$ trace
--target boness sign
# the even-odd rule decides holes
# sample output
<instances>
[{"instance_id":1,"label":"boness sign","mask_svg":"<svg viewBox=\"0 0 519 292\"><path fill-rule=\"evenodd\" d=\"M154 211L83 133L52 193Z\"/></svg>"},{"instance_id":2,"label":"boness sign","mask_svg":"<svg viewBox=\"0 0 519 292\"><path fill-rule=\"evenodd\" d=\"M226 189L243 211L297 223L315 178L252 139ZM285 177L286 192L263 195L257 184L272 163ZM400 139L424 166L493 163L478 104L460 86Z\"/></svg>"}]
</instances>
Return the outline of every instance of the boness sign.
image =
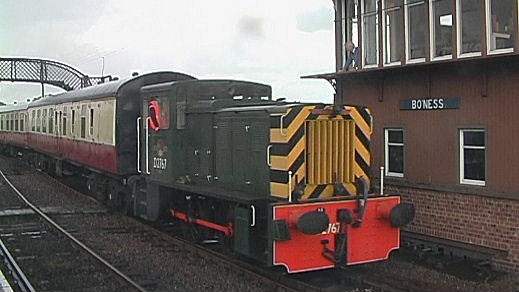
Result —
<instances>
[{"instance_id":1,"label":"boness sign","mask_svg":"<svg viewBox=\"0 0 519 292\"><path fill-rule=\"evenodd\" d=\"M459 109L459 98L422 98L420 99L409 99L400 101L400 110L434 110L455 109Z\"/></svg>"}]
</instances>

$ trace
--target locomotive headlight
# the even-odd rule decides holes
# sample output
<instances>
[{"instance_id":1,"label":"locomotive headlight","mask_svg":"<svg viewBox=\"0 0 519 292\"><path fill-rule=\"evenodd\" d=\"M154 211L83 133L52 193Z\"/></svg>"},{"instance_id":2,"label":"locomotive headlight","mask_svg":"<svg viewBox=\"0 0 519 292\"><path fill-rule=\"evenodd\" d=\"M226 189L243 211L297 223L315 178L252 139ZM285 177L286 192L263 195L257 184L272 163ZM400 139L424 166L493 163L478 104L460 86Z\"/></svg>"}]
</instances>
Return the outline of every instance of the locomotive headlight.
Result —
<instances>
[{"instance_id":1,"label":"locomotive headlight","mask_svg":"<svg viewBox=\"0 0 519 292\"><path fill-rule=\"evenodd\" d=\"M327 229L330 221L328 216L325 212L317 211L310 211L310 212L294 214L291 217L291 222L294 223L298 230L305 234L310 235L320 234Z\"/></svg>"}]
</instances>

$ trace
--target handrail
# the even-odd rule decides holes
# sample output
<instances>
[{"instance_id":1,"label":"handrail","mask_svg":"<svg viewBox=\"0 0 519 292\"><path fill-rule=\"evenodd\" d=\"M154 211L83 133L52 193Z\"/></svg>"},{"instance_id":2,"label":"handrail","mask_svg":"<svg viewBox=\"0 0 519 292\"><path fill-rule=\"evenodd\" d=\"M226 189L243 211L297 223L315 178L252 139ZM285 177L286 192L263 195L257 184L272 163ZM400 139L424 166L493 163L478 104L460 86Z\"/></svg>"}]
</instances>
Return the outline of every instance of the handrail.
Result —
<instances>
[{"instance_id":1,"label":"handrail","mask_svg":"<svg viewBox=\"0 0 519 292\"><path fill-rule=\"evenodd\" d=\"M139 117L136 119L137 125L137 171L138 173L142 173L140 162L140 122L142 119L143 118Z\"/></svg>"}]
</instances>

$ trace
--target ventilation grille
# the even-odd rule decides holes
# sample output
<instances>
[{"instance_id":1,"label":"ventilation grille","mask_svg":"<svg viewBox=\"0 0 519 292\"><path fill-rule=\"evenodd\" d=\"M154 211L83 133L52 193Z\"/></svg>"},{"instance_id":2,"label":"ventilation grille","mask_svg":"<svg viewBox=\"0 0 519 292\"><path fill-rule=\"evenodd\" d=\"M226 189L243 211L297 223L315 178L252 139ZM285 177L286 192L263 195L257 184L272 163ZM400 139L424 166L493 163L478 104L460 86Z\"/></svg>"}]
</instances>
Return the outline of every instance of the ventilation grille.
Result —
<instances>
[{"instance_id":1,"label":"ventilation grille","mask_svg":"<svg viewBox=\"0 0 519 292\"><path fill-rule=\"evenodd\" d=\"M353 182L353 170L354 148L353 141L355 124L353 120L333 119L317 120L307 121L306 127L307 135L307 183L312 185L331 184L338 182L343 183Z\"/></svg>"}]
</instances>

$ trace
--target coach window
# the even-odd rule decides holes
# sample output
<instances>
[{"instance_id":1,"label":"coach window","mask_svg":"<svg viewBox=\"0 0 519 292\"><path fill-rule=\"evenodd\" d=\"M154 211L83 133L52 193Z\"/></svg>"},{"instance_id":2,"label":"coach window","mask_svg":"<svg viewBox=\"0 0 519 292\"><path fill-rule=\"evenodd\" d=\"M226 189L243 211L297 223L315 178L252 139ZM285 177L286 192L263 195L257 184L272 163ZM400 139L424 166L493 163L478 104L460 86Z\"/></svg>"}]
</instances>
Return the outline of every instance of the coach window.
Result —
<instances>
[{"instance_id":1,"label":"coach window","mask_svg":"<svg viewBox=\"0 0 519 292\"><path fill-rule=\"evenodd\" d=\"M4 126L3 115L0 115L0 130L4 130Z\"/></svg>"},{"instance_id":2,"label":"coach window","mask_svg":"<svg viewBox=\"0 0 519 292\"><path fill-rule=\"evenodd\" d=\"M47 117L47 109L43 109L42 112L42 133L46 133L47 131L47 122L48 124Z\"/></svg>"},{"instance_id":3,"label":"coach window","mask_svg":"<svg viewBox=\"0 0 519 292\"><path fill-rule=\"evenodd\" d=\"M385 176L401 177L405 176L404 175L404 133L403 129L393 128L385 129Z\"/></svg>"},{"instance_id":4,"label":"coach window","mask_svg":"<svg viewBox=\"0 0 519 292\"><path fill-rule=\"evenodd\" d=\"M408 63L425 62L425 53L426 23L426 8L424 0L405 0L405 16L406 38L406 58Z\"/></svg>"},{"instance_id":5,"label":"coach window","mask_svg":"<svg viewBox=\"0 0 519 292\"><path fill-rule=\"evenodd\" d=\"M74 134L75 130L75 110L72 110L71 115L72 113L71 124L71 134Z\"/></svg>"},{"instance_id":6,"label":"coach window","mask_svg":"<svg viewBox=\"0 0 519 292\"><path fill-rule=\"evenodd\" d=\"M63 134L61 135L67 136L67 114L68 108L66 107L63 108L63 113L60 112L60 116L62 113L62 120L61 118L62 124L62 128L60 128L64 131L60 132Z\"/></svg>"},{"instance_id":7,"label":"coach window","mask_svg":"<svg viewBox=\"0 0 519 292\"><path fill-rule=\"evenodd\" d=\"M459 142L460 172L460 184L467 184L485 186L486 168L486 153L485 130L481 129L462 129L460 132Z\"/></svg>"},{"instance_id":8,"label":"coach window","mask_svg":"<svg viewBox=\"0 0 519 292\"><path fill-rule=\"evenodd\" d=\"M379 42L378 37L378 25L379 21L378 19L377 0L364 0L362 7L362 23L363 25L362 30L363 34L362 38L363 42L362 50L363 60L362 67L376 67L378 63L378 46Z\"/></svg>"},{"instance_id":9,"label":"coach window","mask_svg":"<svg viewBox=\"0 0 519 292\"><path fill-rule=\"evenodd\" d=\"M430 32L431 54L432 59L447 59L452 57L452 29L453 25L452 0L433 0L429 2L430 4Z\"/></svg>"},{"instance_id":10,"label":"coach window","mask_svg":"<svg viewBox=\"0 0 519 292\"><path fill-rule=\"evenodd\" d=\"M51 135L52 134L54 129L53 128L54 122L53 120L54 116L54 112L52 108L50 108L49 111L48 118L49 116L48 121L48 131Z\"/></svg>"},{"instance_id":11,"label":"coach window","mask_svg":"<svg viewBox=\"0 0 519 292\"><path fill-rule=\"evenodd\" d=\"M41 132L41 110L39 109L37 110L36 119L36 130L37 132Z\"/></svg>"},{"instance_id":12,"label":"coach window","mask_svg":"<svg viewBox=\"0 0 519 292\"><path fill-rule=\"evenodd\" d=\"M58 125L59 121L58 111L55 111L54 114L54 123L55 133L58 134L59 134L59 129Z\"/></svg>"},{"instance_id":13,"label":"coach window","mask_svg":"<svg viewBox=\"0 0 519 292\"><path fill-rule=\"evenodd\" d=\"M15 120L14 114L11 114L10 117L10 130L13 131L14 131L14 118Z\"/></svg>"},{"instance_id":14,"label":"coach window","mask_svg":"<svg viewBox=\"0 0 519 292\"><path fill-rule=\"evenodd\" d=\"M394 65L400 65L403 40L403 0L383 0L383 21L384 53L384 63L388 65L396 64Z\"/></svg>"},{"instance_id":15,"label":"coach window","mask_svg":"<svg viewBox=\"0 0 519 292\"><path fill-rule=\"evenodd\" d=\"M19 118L20 130L22 132L24 132L24 124L25 114L21 113Z\"/></svg>"},{"instance_id":16,"label":"coach window","mask_svg":"<svg viewBox=\"0 0 519 292\"><path fill-rule=\"evenodd\" d=\"M14 129L15 131L19 131L19 114L17 113L15 114L14 115Z\"/></svg>"},{"instance_id":17,"label":"coach window","mask_svg":"<svg viewBox=\"0 0 519 292\"><path fill-rule=\"evenodd\" d=\"M30 119L31 127L31 131L34 132L35 130L35 111L33 110L31 110Z\"/></svg>"},{"instance_id":18,"label":"coach window","mask_svg":"<svg viewBox=\"0 0 519 292\"><path fill-rule=\"evenodd\" d=\"M93 136L94 132L94 109L92 108L90 109L89 122L89 135L92 136Z\"/></svg>"},{"instance_id":19,"label":"coach window","mask_svg":"<svg viewBox=\"0 0 519 292\"><path fill-rule=\"evenodd\" d=\"M457 46L458 50L458 56L480 56L482 48L481 43L482 34L481 29L481 11L482 9L481 2L470 0L457 0L457 38L458 42Z\"/></svg>"},{"instance_id":20,"label":"coach window","mask_svg":"<svg viewBox=\"0 0 519 292\"><path fill-rule=\"evenodd\" d=\"M80 126L80 137L82 138L86 138L86 124L87 112L86 105L82 105L81 109Z\"/></svg>"}]
</instances>

